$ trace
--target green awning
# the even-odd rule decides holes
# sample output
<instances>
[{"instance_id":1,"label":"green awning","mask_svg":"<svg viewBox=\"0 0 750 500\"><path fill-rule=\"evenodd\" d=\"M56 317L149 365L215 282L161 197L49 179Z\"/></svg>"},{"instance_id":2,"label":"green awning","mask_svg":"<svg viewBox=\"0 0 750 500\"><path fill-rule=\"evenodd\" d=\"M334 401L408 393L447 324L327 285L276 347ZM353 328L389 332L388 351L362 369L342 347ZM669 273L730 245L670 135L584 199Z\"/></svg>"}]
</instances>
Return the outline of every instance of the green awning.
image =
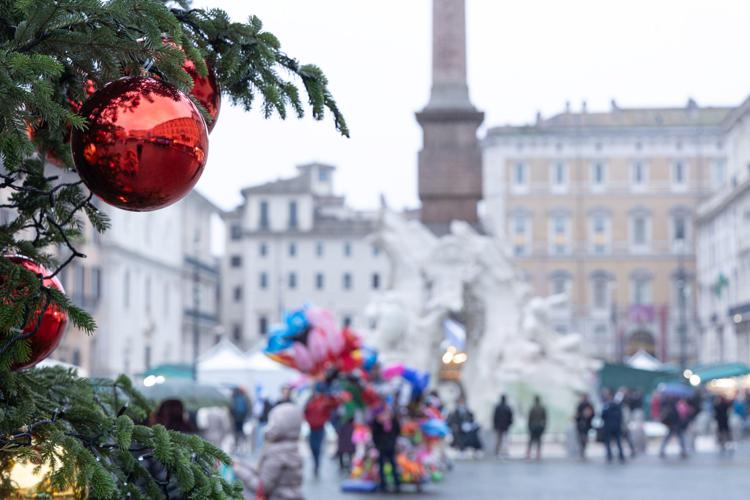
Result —
<instances>
[{"instance_id":1,"label":"green awning","mask_svg":"<svg viewBox=\"0 0 750 500\"><path fill-rule=\"evenodd\" d=\"M181 379L192 379L193 373L193 367L189 364L160 364L136 375L143 378L150 376L162 376L168 379L172 379L176 378Z\"/></svg>"},{"instance_id":2,"label":"green awning","mask_svg":"<svg viewBox=\"0 0 750 500\"><path fill-rule=\"evenodd\" d=\"M750 366L743 363L718 363L714 364L698 365L690 369L693 373L699 376L702 382L706 382L717 379L738 377L750 374Z\"/></svg>"},{"instance_id":3,"label":"green awning","mask_svg":"<svg viewBox=\"0 0 750 500\"><path fill-rule=\"evenodd\" d=\"M624 364L618 363L605 363L599 373L599 379L600 387L615 390L621 387L627 387L631 389L638 389L644 394L650 394L660 383L674 381L679 379L680 375L674 371L666 370L646 370L634 368Z\"/></svg>"}]
</instances>

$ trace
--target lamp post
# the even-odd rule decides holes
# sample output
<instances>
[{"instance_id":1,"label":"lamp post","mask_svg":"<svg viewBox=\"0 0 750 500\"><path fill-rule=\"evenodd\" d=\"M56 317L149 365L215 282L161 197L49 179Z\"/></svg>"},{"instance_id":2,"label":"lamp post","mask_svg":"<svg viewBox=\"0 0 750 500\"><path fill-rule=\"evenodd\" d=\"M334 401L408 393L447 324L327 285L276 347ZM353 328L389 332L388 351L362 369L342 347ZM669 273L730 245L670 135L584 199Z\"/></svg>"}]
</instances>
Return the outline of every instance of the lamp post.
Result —
<instances>
[{"instance_id":1,"label":"lamp post","mask_svg":"<svg viewBox=\"0 0 750 500\"><path fill-rule=\"evenodd\" d=\"M679 357L680 367L684 370L687 366L688 359L687 346L688 341L687 336L687 281L688 277L687 272L684 266L684 244L680 244L677 250L679 251L678 264L678 268L676 277L677 289L677 295L678 319L677 330L680 348Z\"/></svg>"}]
</instances>

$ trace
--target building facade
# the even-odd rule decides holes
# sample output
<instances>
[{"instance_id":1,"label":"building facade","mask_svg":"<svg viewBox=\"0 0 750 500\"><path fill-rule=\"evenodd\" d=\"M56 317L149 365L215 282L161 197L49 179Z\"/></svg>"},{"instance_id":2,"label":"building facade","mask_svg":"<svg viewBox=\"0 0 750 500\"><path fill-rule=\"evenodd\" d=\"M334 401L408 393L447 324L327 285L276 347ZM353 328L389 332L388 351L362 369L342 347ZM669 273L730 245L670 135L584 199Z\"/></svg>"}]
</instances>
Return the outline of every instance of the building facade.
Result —
<instances>
[{"instance_id":1,"label":"building facade","mask_svg":"<svg viewBox=\"0 0 750 500\"><path fill-rule=\"evenodd\" d=\"M566 293L570 303L556 312L555 320L560 332L582 332L593 356L617 360L643 349L665 361L685 364L698 358L698 328L693 285L695 278L694 216L700 202L725 183L728 151L725 124L734 108L701 107L691 100L682 108L624 109L614 103L608 112L571 111L568 104L564 112L525 126L503 126L490 129L484 140L484 176L483 217L487 230L505 239L538 295Z\"/></svg>"},{"instance_id":2,"label":"building facade","mask_svg":"<svg viewBox=\"0 0 750 500\"><path fill-rule=\"evenodd\" d=\"M243 204L225 215L227 230L226 254L223 261L222 320L231 340L245 348L251 348L274 324L282 320L285 311L310 303L330 309L338 322L351 321L355 326L364 324L363 310L373 294L386 286L388 262L367 237L375 227L376 219L374 214L355 211L346 206L344 198L334 195L333 183L334 166L313 163L299 167L297 176L243 189Z\"/></svg>"},{"instance_id":3,"label":"building facade","mask_svg":"<svg viewBox=\"0 0 750 500\"><path fill-rule=\"evenodd\" d=\"M700 326L701 361L706 363L717 362L741 362L750 363L750 115L750 98L734 111L725 124L727 149L727 165L726 174L728 182L698 209L696 222L697 244L697 285Z\"/></svg>"},{"instance_id":4,"label":"building facade","mask_svg":"<svg viewBox=\"0 0 750 500\"><path fill-rule=\"evenodd\" d=\"M78 249L88 257L74 260L62 273L61 282L74 302L92 314L97 324L97 331L90 337L70 326L63 341L51 357L85 367L93 376L115 376L121 373L132 375L163 363L191 363L193 358L194 319L198 319L199 351L205 351L215 343L219 334L220 278L218 259L210 255L211 216L220 223L217 208L195 190L178 203L157 211L140 213L119 210L102 203L96 203L110 218L111 228L101 236L87 224L85 241ZM198 297L197 315L193 299L194 294Z\"/></svg>"}]
</instances>

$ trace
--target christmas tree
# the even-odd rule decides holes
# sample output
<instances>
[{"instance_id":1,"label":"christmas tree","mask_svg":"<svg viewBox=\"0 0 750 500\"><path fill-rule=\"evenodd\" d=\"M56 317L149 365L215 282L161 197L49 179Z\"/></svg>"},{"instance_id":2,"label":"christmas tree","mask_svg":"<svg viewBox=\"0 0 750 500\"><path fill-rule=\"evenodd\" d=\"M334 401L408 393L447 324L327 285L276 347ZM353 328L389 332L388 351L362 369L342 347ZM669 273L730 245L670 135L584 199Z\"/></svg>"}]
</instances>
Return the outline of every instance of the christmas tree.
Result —
<instances>
[{"instance_id":1,"label":"christmas tree","mask_svg":"<svg viewBox=\"0 0 750 500\"><path fill-rule=\"evenodd\" d=\"M242 498L241 488L220 478L216 464L230 461L224 453L198 437L143 424L151 408L124 376L114 380L78 378L73 372L59 368L21 369L45 357L66 320L91 334L97 329L90 315L66 298L56 279L63 267L84 256L77 250L85 223L102 232L108 228L107 218L92 202L93 192L81 181L68 182L45 171L49 160L73 172L87 162L97 167L96 144L87 143L75 158L71 153L71 134L76 145L95 130L103 146L120 139L95 126L91 117L105 108L107 84L122 78L138 79L177 97L188 96L199 113L201 134L219 112L194 89L202 79L214 81L231 102L248 110L258 107L265 116L303 116L308 105L315 120L330 114L338 131L347 136L347 125L328 89L325 75L314 65L302 65L282 51L278 39L265 30L256 16L243 23L232 22L224 11L192 9L189 1L143 0L0 0L0 206L13 215L0 226L0 401L0 498L13 497L19 487L7 472L18 463L39 464L35 475L44 476L39 488L48 492L68 490L92 498ZM159 92L146 92L143 99L152 102Z\"/></svg>"}]
</instances>

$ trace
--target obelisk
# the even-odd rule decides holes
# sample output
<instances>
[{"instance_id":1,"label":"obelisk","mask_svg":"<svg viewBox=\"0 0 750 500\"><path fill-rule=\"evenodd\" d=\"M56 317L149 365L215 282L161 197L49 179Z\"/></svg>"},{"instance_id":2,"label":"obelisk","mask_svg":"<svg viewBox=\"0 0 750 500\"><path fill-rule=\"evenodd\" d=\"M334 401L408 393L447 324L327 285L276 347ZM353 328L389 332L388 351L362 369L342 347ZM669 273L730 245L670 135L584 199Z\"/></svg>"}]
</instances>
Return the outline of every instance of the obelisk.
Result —
<instances>
[{"instance_id":1,"label":"obelisk","mask_svg":"<svg viewBox=\"0 0 750 500\"><path fill-rule=\"evenodd\" d=\"M415 115L423 130L423 146L418 159L418 182L421 205L420 220L437 234L445 234L453 220L461 220L478 225L477 205L482 195L482 159L476 131L483 121L484 115L471 104L468 91L466 63L466 29L465 0L433 0L432 87L429 101L426 107Z\"/></svg>"}]
</instances>

